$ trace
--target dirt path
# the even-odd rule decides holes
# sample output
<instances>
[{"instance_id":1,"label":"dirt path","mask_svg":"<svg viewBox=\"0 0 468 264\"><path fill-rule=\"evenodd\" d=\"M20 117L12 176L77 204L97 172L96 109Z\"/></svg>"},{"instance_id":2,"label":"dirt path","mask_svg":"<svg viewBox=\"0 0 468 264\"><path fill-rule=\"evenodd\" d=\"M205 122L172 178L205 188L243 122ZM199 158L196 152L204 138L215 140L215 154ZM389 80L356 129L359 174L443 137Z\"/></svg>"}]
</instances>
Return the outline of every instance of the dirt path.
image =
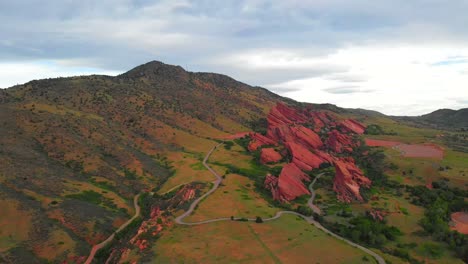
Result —
<instances>
[{"instance_id":1,"label":"dirt path","mask_svg":"<svg viewBox=\"0 0 468 264\"><path fill-rule=\"evenodd\" d=\"M212 193L218 188L223 178L219 175L210 167L206 163L209 157L215 149L219 146L223 144L224 143L220 143L214 147L208 152L203 161L203 165L214 175L216 176L216 179L212 188L206 193L197 199L191 204L189 209L184 213L175 219L175 222L179 224L188 225L195 225L200 223L188 223L183 220L186 217L192 213L199 202ZM215 220L211 222L221 221L223 220L212 219Z\"/></svg>"},{"instance_id":2,"label":"dirt path","mask_svg":"<svg viewBox=\"0 0 468 264\"><path fill-rule=\"evenodd\" d=\"M206 193L194 201L186 212L175 219L176 223L183 225L197 225L210 223L222 221L228 221L239 220L242 218L218 218L196 222L185 222L183 219L191 214L199 203L205 198L209 195L213 193L219 186L223 178L207 164L207 160L214 150L224 143L219 143L208 152L203 161L203 165L216 177L213 187ZM371 250L353 242L334 233L323 226L318 222L314 220L313 216L306 216L296 212L292 211L278 211L276 215L270 218L264 219L263 218L263 222L271 221L279 218L284 214L290 214L295 215L301 217L309 223L314 225L315 227L336 238L356 248L357 248L374 257L379 264L386 264L385 260L379 255ZM314 189L313 191L313 186L315 183L323 174L318 174L314 179L309 186L309 190L311 191L311 196L308 202L309 207L315 212L320 210L317 206L313 204L314 199L316 195ZM248 221L256 221L256 218L247 218Z\"/></svg>"},{"instance_id":3,"label":"dirt path","mask_svg":"<svg viewBox=\"0 0 468 264\"><path fill-rule=\"evenodd\" d=\"M136 219L136 218L140 216L141 207L138 204L138 199L140 195L141 194L137 194L134 198L135 215L133 217L123 224L113 233L105 240L102 242L98 244L93 246L89 255L85 262L85 264L91 264L93 260L95 255L98 251L104 247L114 239L115 235L116 234L120 232Z\"/></svg>"}]
</instances>

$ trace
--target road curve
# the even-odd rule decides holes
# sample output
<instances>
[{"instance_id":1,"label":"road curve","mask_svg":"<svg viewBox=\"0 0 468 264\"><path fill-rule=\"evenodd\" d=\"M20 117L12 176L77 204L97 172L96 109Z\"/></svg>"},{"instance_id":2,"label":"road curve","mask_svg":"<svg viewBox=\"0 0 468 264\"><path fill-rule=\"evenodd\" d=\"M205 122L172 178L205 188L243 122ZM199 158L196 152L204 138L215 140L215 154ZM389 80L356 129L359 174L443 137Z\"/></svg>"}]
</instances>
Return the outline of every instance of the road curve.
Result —
<instances>
[{"instance_id":1,"label":"road curve","mask_svg":"<svg viewBox=\"0 0 468 264\"><path fill-rule=\"evenodd\" d=\"M196 222L185 222L183 219L192 213L200 202L209 195L213 193L219 186L223 178L207 164L208 158L217 147L224 143L220 143L215 146L208 152L203 161L203 165L216 177L213 187L206 193L194 201L186 212L176 218L175 222L182 225L190 225L188 226L224 221L241 220L256 221L256 218L218 218ZM371 250L353 242L334 233L323 226L318 222L314 220L313 216L306 216L297 212L291 211L279 211L272 218L261 219L265 222L274 220L280 218L284 214L292 214L301 217L309 223L314 225L314 226L337 239L357 248L374 257L379 264L386 264L385 260L379 255ZM311 197L308 201L308 205L314 212L319 214L321 213L319 208L313 204L314 199L316 195L315 191L313 189L313 184L324 174L322 173L316 176L309 186L309 189L311 193Z\"/></svg>"},{"instance_id":2,"label":"road curve","mask_svg":"<svg viewBox=\"0 0 468 264\"><path fill-rule=\"evenodd\" d=\"M115 235L116 234L120 232L136 219L136 218L140 216L141 209L139 205L138 206L138 201L140 194L138 194L134 196L134 200L135 214L133 217L123 224L113 233L105 240L100 243L93 246L89 255L85 262L85 264L91 264L93 260L95 255L98 251L104 247L114 239Z\"/></svg>"},{"instance_id":3,"label":"road curve","mask_svg":"<svg viewBox=\"0 0 468 264\"><path fill-rule=\"evenodd\" d=\"M176 218L175 221L176 223L184 225L192 225L201 224L200 222L196 223L189 223L184 221L183 219L192 213L200 201L211 194L212 193L218 188L223 178L219 175L210 167L206 163L209 157L215 149L219 146L223 144L224 143L219 143L219 144L215 146L208 152L203 161L203 165L216 177L216 179L212 188L206 193L194 201L186 212ZM210 222L227 220L228 219L215 219Z\"/></svg>"}]
</instances>

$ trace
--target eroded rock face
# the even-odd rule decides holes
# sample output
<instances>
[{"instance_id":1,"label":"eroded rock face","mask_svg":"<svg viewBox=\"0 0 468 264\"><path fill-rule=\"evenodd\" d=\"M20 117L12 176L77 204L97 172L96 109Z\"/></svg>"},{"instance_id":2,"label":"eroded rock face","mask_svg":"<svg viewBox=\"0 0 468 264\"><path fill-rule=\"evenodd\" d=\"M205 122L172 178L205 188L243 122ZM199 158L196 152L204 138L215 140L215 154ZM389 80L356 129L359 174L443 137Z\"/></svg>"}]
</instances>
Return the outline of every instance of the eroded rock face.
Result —
<instances>
[{"instance_id":1,"label":"eroded rock face","mask_svg":"<svg viewBox=\"0 0 468 264\"><path fill-rule=\"evenodd\" d=\"M307 148L300 144L293 142L287 142L285 144L292 156L292 163L293 163L298 167L302 169L302 170L309 171L315 168L319 168L319 167L322 163L327 162L326 160L308 150Z\"/></svg>"},{"instance_id":2,"label":"eroded rock face","mask_svg":"<svg viewBox=\"0 0 468 264\"><path fill-rule=\"evenodd\" d=\"M309 195L310 193L302 181L310 181L309 176L299 169L296 165L292 163L287 163L283 168L278 178L274 176L270 175L267 176L265 182L265 187L272 191L273 198L276 200L284 201L290 201L301 195Z\"/></svg>"},{"instance_id":3,"label":"eroded rock face","mask_svg":"<svg viewBox=\"0 0 468 264\"><path fill-rule=\"evenodd\" d=\"M258 149L260 147L266 145L277 145L277 143L273 140L262 135L263 134L255 133L250 133L251 141L248 146L249 151L254 151Z\"/></svg>"},{"instance_id":4,"label":"eroded rock face","mask_svg":"<svg viewBox=\"0 0 468 264\"><path fill-rule=\"evenodd\" d=\"M340 123L341 127L342 127L350 132L358 134L363 134L364 132L366 127L362 124L356 121L351 119L346 119L348 120L345 120Z\"/></svg>"},{"instance_id":5,"label":"eroded rock face","mask_svg":"<svg viewBox=\"0 0 468 264\"><path fill-rule=\"evenodd\" d=\"M268 126L266 137L258 134L251 135L252 139L248 149L252 151L263 145L283 145L287 151L283 156L290 155L291 163L284 166L278 178L272 175L266 176L265 187L271 191L274 199L284 201L290 201L301 195L310 193L303 182L310 179L304 172L314 169L325 163L329 163L335 166L337 172L334 181L334 188L340 200L348 202L354 199L362 200L359 190L361 186L369 187L371 182L356 165L352 158L342 158L343 154L352 152L359 143L353 138L353 134L364 134L365 126L354 120L350 119L339 121L336 116L325 111L317 111L305 109L295 109L279 102L270 112L267 118ZM272 149L262 149L261 160L265 163L279 159L281 155Z\"/></svg>"},{"instance_id":6,"label":"eroded rock face","mask_svg":"<svg viewBox=\"0 0 468 264\"><path fill-rule=\"evenodd\" d=\"M356 145L353 143L352 138L348 135L340 133L338 130L333 130L328 134L328 138L326 143L329 148L333 151L337 153L350 152L354 151L353 150L352 146Z\"/></svg>"},{"instance_id":7,"label":"eroded rock face","mask_svg":"<svg viewBox=\"0 0 468 264\"><path fill-rule=\"evenodd\" d=\"M360 201L363 200L360 194L360 186L370 187L371 182L368 178L364 176L362 171L356 166L353 159L349 157L350 158L343 158L335 159L334 164L336 171L333 189L337 192L339 200L346 202L351 202L354 198Z\"/></svg>"},{"instance_id":8,"label":"eroded rock face","mask_svg":"<svg viewBox=\"0 0 468 264\"><path fill-rule=\"evenodd\" d=\"M270 163L274 163L279 162L282 158L281 154L277 152L274 148L262 148L261 150L260 159L263 164Z\"/></svg>"},{"instance_id":9,"label":"eroded rock face","mask_svg":"<svg viewBox=\"0 0 468 264\"><path fill-rule=\"evenodd\" d=\"M275 107L272 108L267 118L268 123L269 127L275 127L288 124L299 123L304 123L308 121L308 117L294 109L282 103L278 103Z\"/></svg>"}]
</instances>

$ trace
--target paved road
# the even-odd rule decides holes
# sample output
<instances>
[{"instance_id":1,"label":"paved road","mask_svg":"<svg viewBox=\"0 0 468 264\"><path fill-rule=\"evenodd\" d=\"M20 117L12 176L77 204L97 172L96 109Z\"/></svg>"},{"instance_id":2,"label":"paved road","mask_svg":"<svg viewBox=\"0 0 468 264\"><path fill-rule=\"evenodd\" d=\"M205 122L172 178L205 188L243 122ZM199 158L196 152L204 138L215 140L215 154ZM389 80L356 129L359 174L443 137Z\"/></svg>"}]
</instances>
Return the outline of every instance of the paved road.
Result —
<instances>
[{"instance_id":1,"label":"paved road","mask_svg":"<svg viewBox=\"0 0 468 264\"><path fill-rule=\"evenodd\" d=\"M116 233L118 233L121 231L131 223L138 217L140 216L141 207L138 204L138 199L140 195L141 194L137 194L134 198L135 215L133 217L123 224L112 234L105 240L102 242L98 244L93 246L89 255L86 261L85 260L85 264L91 264L93 260L95 255L100 249L104 247L114 239Z\"/></svg>"},{"instance_id":2,"label":"paved road","mask_svg":"<svg viewBox=\"0 0 468 264\"><path fill-rule=\"evenodd\" d=\"M229 218L225 219L215 219L201 222L193 223L189 223L184 221L183 219L191 214L194 210L200 201L211 194L212 193L218 188L223 178L219 175L210 167L206 163L209 157L215 149L219 146L223 144L224 143L219 143L219 144L215 146L208 152L203 161L203 165L215 176L216 176L216 179L212 188L206 193L197 199L191 204L189 209L184 213L175 219L175 222L179 224L188 225L193 225L212 222L220 221L229 220Z\"/></svg>"},{"instance_id":3,"label":"paved road","mask_svg":"<svg viewBox=\"0 0 468 264\"><path fill-rule=\"evenodd\" d=\"M215 222L224 221L240 220L242 218L219 218L207 220L196 222L185 222L183 219L192 213L196 207L199 203L201 201L209 195L213 193L219 186L223 178L207 164L207 160L214 150L224 143L220 143L214 147L208 152L203 161L203 165L216 177L213 187L205 194L194 201L186 212L175 219L176 223L183 225L197 225L211 223ZM295 215L301 217L309 223L314 225L314 226L335 238L345 242L350 245L359 249L372 256L376 259L379 264L386 264L385 260L379 255L369 249L355 243L332 232L324 227L318 222L314 220L313 216L306 216L296 212L292 211L279 211L273 217L269 218L263 219L263 222L271 221L280 218L284 214L290 214ZM308 206L315 212L321 214L320 209L315 205L313 203L316 195L314 189L313 191L313 186L315 183L323 174L318 174L314 179L309 186L309 189L311 193L311 197L308 201ZM247 218L248 221L255 221L255 218Z\"/></svg>"}]
</instances>

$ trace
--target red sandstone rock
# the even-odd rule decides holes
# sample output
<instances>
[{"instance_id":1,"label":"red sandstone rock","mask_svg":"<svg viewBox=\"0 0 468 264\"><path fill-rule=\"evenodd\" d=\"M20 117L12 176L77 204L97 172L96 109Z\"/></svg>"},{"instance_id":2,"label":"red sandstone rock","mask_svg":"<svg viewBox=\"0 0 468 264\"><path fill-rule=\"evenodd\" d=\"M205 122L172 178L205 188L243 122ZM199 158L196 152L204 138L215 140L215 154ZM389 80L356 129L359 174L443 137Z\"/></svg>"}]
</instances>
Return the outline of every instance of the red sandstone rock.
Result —
<instances>
[{"instance_id":1,"label":"red sandstone rock","mask_svg":"<svg viewBox=\"0 0 468 264\"><path fill-rule=\"evenodd\" d=\"M343 134L336 130L332 130L328 135L327 144L331 150L337 153L348 152L352 152L353 150L352 146L355 146L355 143L353 143L352 139L349 135Z\"/></svg>"},{"instance_id":2,"label":"red sandstone rock","mask_svg":"<svg viewBox=\"0 0 468 264\"><path fill-rule=\"evenodd\" d=\"M289 201L293 200L299 196L303 195L310 194L309 190L306 187L302 181L310 181L309 176L303 172L293 163L289 163L284 166L278 178L268 175L265 180L265 188L266 188L272 191L273 198L276 200L285 201Z\"/></svg>"},{"instance_id":3,"label":"red sandstone rock","mask_svg":"<svg viewBox=\"0 0 468 264\"><path fill-rule=\"evenodd\" d=\"M327 125L330 126L334 126L334 118L329 115L325 112L321 112L315 111L314 112L310 112L309 115L312 119L312 120L314 127L314 131L318 132L324 127Z\"/></svg>"},{"instance_id":4,"label":"red sandstone rock","mask_svg":"<svg viewBox=\"0 0 468 264\"><path fill-rule=\"evenodd\" d=\"M300 168L306 171L309 171L315 168L317 168L323 163L328 161L324 159L324 158L318 155L313 153L306 148L300 144L293 142L286 142L286 146L290 152L292 156L292 162Z\"/></svg>"},{"instance_id":5,"label":"red sandstone rock","mask_svg":"<svg viewBox=\"0 0 468 264\"><path fill-rule=\"evenodd\" d=\"M266 145L277 145L277 143L273 140L258 133L250 133L251 140L248 146L249 151L254 151L256 150L260 147Z\"/></svg>"},{"instance_id":6,"label":"red sandstone rock","mask_svg":"<svg viewBox=\"0 0 468 264\"><path fill-rule=\"evenodd\" d=\"M275 149L271 148L264 148L262 149L261 150L260 159L263 164L270 163L274 163L279 162L282 158L282 157Z\"/></svg>"},{"instance_id":7,"label":"red sandstone rock","mask_svg":"<svg viewBox=\"0 0 468 264\"><path fill-rule=\"evenodd\" d=\"M370 187L371 182L368 178L364 176L362 171L356 166L352 158L343 158L339 159L336 159L334 163L336 171L333 188L338 195L339 199L345 202L351 202L355 198L360 201L363 200L360 194L359 190L361 186Z\"/></svg>"},{"instance_id":8,"label":"red sandstone rock","mask_svg":"<svg viewBox=\"0 0 468 264\"><path fill-rule=\"evenodd\" d=\"M366 127L362 124L356 121L351 119L349 119L342 121L340 124L344 129L357 134L363 134L364 132Z\"/></svg>"},{"instance_id":9,"label":"red sandstone rock","mask_svg":"<svg viewBox=\"0 0 468 264\"><path fill-rule=\"evenodd\" d=\"M388 212L380 210L372 209L369 213L372 217L374 220L383 221L384 221L385 216L389 215L388 214Z\"/></svg>"},{"instance_id":10,"label":"red sandstone rock","mask_svg":"<svg viewBox=\"0 0 468 264\"><path fill-rule=\"evenodd\" d=\"M278 126L287 124L298 123L303 123L307 121L308 119L306 116L295 109L288 106L282 103L278 103L276 106L271 109L269 114L267 118L268 124L270 126Z\"/></svg>"},{"instance_id":11,"label":"red sandstone rock","mask_svg":"<svg viewBox=\"0 0 468 264\"><path fill-rule=\"evenodd\" d=\"M334 153L352 152L357 144L349 134L364 134L365 126L354 120L348 119L338 123L336 117L324 111L304 110L298 110L279 102L270 112L267 118L268 126L266 137L259 134L251 134L252 140L249 145L249 151L257 150L259 146L269 145L284 144L292 157L292 163L285 166L278 178L270 175L265 179L265 187L271 191L275 200L289 201L308 192L301 180L309 178L300 170L309 171L318 167L323 163L334 163L337 172L334 183L334 189L341 200L349 202L355 198L362 201L359 191L361 185L368 187L371 181L363 175L362 171L357 167L352 159L337 158L323 150L329 149ZM276 161L281 155L272 149L264 149L261 154L262 162ZM322 141L316 132L323 131L324 128L329 129L340 126L342 132L333 129L329 134L326 144L328 148L324 148ZM307 128L312 125L313 129Z\"/></svg>"},{"instance_id":12,"label":"red sandstone rock","mask_svg":"<svg viewBox=\"0 0 468 264\"><path fill-rule=\"evenodd\" d=\"M281 142L297 142L302 144L307 147L313 148L315 149L321 147L323 144L319 136L312 130L301 125L284 125L276 127L269 127L267 134L268 137L276 141Z\"/></svg>"}]
</instances>

